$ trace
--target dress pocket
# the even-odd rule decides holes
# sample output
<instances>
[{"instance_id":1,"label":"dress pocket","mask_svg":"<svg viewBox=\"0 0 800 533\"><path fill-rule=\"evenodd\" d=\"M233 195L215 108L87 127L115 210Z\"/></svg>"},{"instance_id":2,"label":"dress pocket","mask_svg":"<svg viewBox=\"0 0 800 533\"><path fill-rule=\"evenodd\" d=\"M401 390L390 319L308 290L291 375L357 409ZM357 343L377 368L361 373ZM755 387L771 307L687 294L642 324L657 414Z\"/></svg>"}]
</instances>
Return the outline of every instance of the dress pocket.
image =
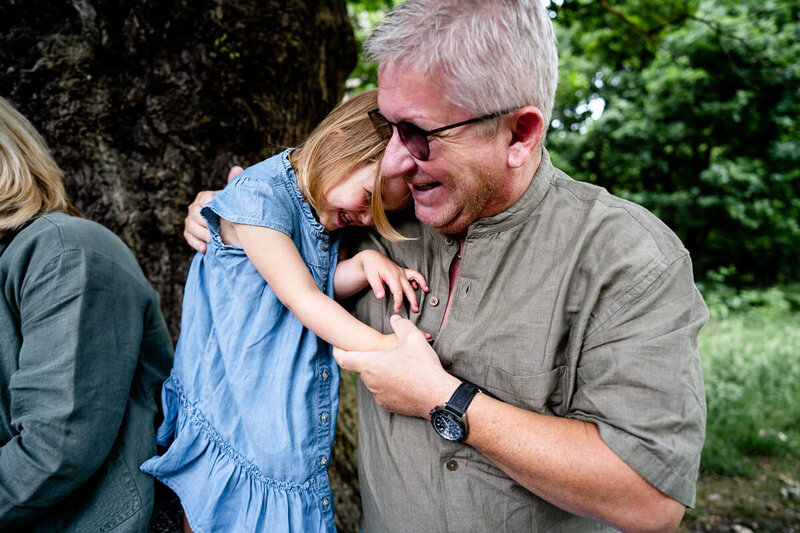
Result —
<instances>
[{"instance_id":1,"label":"dress pocket","mask_svg":"<svg viewBox=\"0 0 800 533\"><path fill-rule=\"evenodd\" d=\"M567 367L563 365L542 373L528 374L513 374L495 366L489 366L484 386L488 392L502 401L530 411L542 414L553 414L563 402L563 380Z\"/></svg>"}]
</instances>

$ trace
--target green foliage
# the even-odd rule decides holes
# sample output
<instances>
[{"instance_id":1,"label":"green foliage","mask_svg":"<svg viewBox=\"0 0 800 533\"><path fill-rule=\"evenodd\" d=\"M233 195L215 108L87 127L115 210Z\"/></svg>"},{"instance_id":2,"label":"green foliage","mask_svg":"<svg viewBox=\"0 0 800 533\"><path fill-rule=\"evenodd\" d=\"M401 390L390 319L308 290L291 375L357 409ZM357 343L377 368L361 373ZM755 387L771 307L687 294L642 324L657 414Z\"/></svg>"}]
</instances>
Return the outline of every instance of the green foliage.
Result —
<instances>
[{"instance_id":1,"label":"green foliage","mask_svg":"<svg viewBox=\"0 0 800 533\"><path fill-rule=\"evenodd\" d=\"M391 10L401 0L370 0L352 1L348 0L347 5L348 14L353 25L356 39L359 44L359 56L358 63L347 81L347 89L350 94L377 87L377 65L366 60L361 47L363 43L369 36L374 28L378 26L387 11Z\"/></svg>"},{"instance_id":2,"label":"green foliage","mask_svg":"<svg viewBox=\"0 0 800 533\"><path fill-rule=\"evenodd\" d=\"M561 60L561 76L554 125L547 140L555 162L577 178L600 184L616 194L645 205L674 228L692 253L698 279L732 264L735 273L726 280L737 285L800 281L796 260L800 253L800 61L800 17L791 2L745 0L651 1L592 2L583 0L554 3ZM593 111L592 103L602 103L602 114Z\"/></svg>"},{"instance_id":3,"label":"green foliage","mask_svg":"<svg viewBox=\"0 0 800 533\"><path fill-rule=\"evenodd\" d=\"M700 342L708 407L707 437L702 456L703 471L722 474L751 475L756 471L758 456L800 457L800 362L800 286L770 289L766 291L738 291L718 284L703 291L712 317L701 335Z\"/></svg>"}]
</instances>

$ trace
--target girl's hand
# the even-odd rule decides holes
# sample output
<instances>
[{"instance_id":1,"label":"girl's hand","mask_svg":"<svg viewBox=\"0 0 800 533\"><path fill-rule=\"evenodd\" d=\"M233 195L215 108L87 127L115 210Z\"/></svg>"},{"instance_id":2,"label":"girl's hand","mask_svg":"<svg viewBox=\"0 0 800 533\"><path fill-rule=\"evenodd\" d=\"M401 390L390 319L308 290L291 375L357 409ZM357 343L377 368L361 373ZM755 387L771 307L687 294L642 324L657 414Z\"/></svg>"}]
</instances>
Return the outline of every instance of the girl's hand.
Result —
<instances>
[{"instance_id":1,"label":"girl's hand","mask_svg":"<svg viewBox=\"0 0 800 533\"><path fill-rule=\"evenodd\" d=\"M375 251L367 250L358 253L352 258L359 262L369 285L378 299L382 299L385 295L384 284L387 286L392 295L394 302L394 312L398 312L401 307L404 295L408 299L412 312L418 312L419 308L415 290L420 288L424 292L428 292L429 288L425 279L418 271L401 267L383 255Z\"/></svg>"}]
</instances>

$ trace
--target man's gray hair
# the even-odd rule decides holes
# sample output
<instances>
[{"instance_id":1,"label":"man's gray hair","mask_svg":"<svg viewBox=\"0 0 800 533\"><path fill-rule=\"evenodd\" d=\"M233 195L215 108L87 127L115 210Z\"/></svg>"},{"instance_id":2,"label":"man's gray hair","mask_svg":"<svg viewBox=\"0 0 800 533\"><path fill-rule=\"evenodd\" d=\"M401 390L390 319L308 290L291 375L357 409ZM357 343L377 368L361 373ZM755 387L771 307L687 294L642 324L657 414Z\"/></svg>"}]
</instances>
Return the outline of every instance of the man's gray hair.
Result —
<instances>
[{"instance_id":1,"label":"man's gray hair","mask_svg":"<svg viewBox=\"0 0 800 533\"><path fill-rule=\"evenodd\" d=\"M447 101L472 113L476 116L505 109L534 105L543 113L545 129L549 126L554 101L558 75L558 61L553 26L542 0L408 0L393 9L365 43L365 52L370 59L384 65L409 66L424 69L429 80L438 86Z\"/></svg>"}]
</instances>

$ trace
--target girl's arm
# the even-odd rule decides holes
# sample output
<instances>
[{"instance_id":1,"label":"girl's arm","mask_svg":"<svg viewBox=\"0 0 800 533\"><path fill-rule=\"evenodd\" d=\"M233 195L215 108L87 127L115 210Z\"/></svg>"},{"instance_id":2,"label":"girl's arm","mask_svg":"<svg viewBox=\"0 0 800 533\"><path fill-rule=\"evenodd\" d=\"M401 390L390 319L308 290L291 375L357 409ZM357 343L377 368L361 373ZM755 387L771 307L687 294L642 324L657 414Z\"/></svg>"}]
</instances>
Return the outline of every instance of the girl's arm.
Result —
<instances>
[{"instance_id":1,"label":"girl's arm","mask_svg":"<svg viewBox=\"0 0 800 533\"><path fill-rule=\"evenodd\" d=\"M334 346L350 350L378 350L390 348L396 343L395 335L385 335L364 324L356 319L337 303L319 290L294 243L288 235L274 229L221 221L221 231L224 242L241 246L250 260L273 290L281 302L311 331Z\"/></svg>"},{"instance_id":2,"label":"girl's arm","mask_svg":"<svg viewBox=\"0 0 800 533\"><path fill-rule=\"evenodd\" d=\"M367 286L371 286L376 298L381 299L385 296L384 283L388 286L394 300L394 311L398 312L402 304L404 294L408 299L412 312L419 312L415 289L420 287L424 292L428 292L428 286L423 276L417 271L401 267L377 251L367 250L359 253L350 259L340 260L334 275L334 293L336 298L346 298L355 294Z\"/></svg>"}]
</instances>

